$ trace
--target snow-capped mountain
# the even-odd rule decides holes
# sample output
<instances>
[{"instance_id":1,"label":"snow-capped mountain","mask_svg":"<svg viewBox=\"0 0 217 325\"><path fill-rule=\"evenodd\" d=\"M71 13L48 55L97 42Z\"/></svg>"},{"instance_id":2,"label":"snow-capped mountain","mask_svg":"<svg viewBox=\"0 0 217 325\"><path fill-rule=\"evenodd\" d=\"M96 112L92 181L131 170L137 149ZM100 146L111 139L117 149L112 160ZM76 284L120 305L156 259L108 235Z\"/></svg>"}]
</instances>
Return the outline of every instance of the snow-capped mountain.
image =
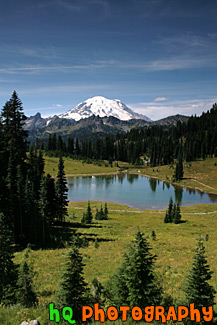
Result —
<instances>
[{"instance_id":1,"label":"snow-capped mountain","mask_svg":"<svg viewBox=\"0 0 217 325\"><path fill-rule=\"evenodd\" d=\"M125 121L132 119L142 119L147 121L151 121L149 118L141 114L136 113L129 108L119 100L115 99L116 100L111 100L101 96L94 96L96 97L90 98L74 107L65 113L58 115L59 118L72 119L78 121L81 119L87 118L93 115L103 117L108 116L112 116Z\"/></svg>"}]
</instances>

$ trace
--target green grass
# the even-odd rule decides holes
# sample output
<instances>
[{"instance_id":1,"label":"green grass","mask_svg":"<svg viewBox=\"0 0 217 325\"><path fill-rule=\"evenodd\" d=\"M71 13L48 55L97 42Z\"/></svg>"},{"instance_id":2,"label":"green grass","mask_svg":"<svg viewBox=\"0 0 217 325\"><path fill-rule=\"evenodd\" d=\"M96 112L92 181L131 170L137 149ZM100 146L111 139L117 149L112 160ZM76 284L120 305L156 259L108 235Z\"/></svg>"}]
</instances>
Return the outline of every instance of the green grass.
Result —
<instances>
[{"instance_id":1,"label":"green grass","mask_svg":"<svg viewBox=\"0 0 217 325\"><path fill-rule=\"evenodd\" d=\"M116 167L114 162L112 168L106 161L104 162L99 162L95 164L91 163L87 163L77 160L72 160L74 159L64 157L64 162L65 172L67 176L73 175L94 174L96 173L99 174L116 172L120 169ZM49 157L45 156L45 172L50 174L50 175L54 177L57 175L58 169L58 164L59 158L55 157Z\"/></svg>"},{"instance_id":2,"label":"green grass","mask_svg":"<svg viewBox=\"0 0 217 325\"><path fill-rule=\"evenodd\" d=\"M217 291L217 236L216 232L217 224L217 205L200 205L181 208L182 219L187 221L179 225L163 223L165 211L145 210L137 210L114 203L108 203L109 213L109 220L103 221L94 221L90 227L83 228L80 224L81 217L87 206L87 202L71 203L68 207L70 227L66 229L56 228L62 238L58 240L65 243L65 248L49 250L32 251L29 258L35 270L34 283L39 300L39 307L27 309L15 306L0 309L0 324L6 325L19 324L24 320L39 319L42 325L55 324L48 321L48 304L55 301L55 294L58 287L64 263L64 256L68 249L68 242L71 230L75 227L80 234L86 236L89 240L89 248L80 249L85 263L84 274L89 284L95 276L104 284L118 267L122 260L122 256L128 245L133 238L138 226L149 239L153 248L153 253L157 255L156 268L163 285L165 292L171 294L175 300L179 301L183 296L182 286L191 264L197 237L200 231L204 237L209 234L209 240L205 243L208 262L214 272L211 283ZM184 179L179 183L184 186L198 187L202 190L217 193L217 158L213 158L184 164ZM116 172L118 168L101 166L84 163L64 157L65 165L65 171L67 175L77 174L78 175ZM128 172L137 173L154 177L171 182L176 166L162 166L153 168L144 166L140 168L133 167L125 163L118 163L123 170L129 168ZM57 173L58 158L45 157L45 171L55 177ZM101 202L91 202L93 214L95 214L96 208L100 208ZM22 256L22 251L15 255L15 263L20 263ZM152 230L156 232L157 240L153 241L151 237ZM100 248L94 248L94 241L97 236ZM106 322L111 325L114 322ZM122 323L116 321L116 325Z\"/></svg>"},{"instance_id":3,"label":"green grass","mask_svg":"<svg viewBox=\"0 0 217 325\"><path fill-rule=\"evenodd\" d=\"M108 162L102 162L94 164L92 163L85 163L78 160L74 160L70 158L64 158L65 172L67 176L83 175L88 174L97 174L112 173L117 172L121 169L126 170L130 173L137 173L139 174L157 178L171 183L172 181L175 170L175 164L171 165L153 167L143 166L134 166L127 163L122 162L118 162L120 168L116 167L116 163L113 163L113 167L109 166ZM200 160L189 163L184 162L184 179L177 184L188 187L197 188L203 191L217 194L217 158L209 158L205 160ZM58 158L54 157L49 157L45 156L45 172L51 174L54 178L57 174L58 170Z\"/></svg>"},{"instance_id":4,"label":"green grass","mask_svg":"<svg viewBox=\"0 0 217 325\"><path fill-rule=\"evenodd\" d=\"M71 223L70 232L75 225L78 232L86 236L90 241L89 247L81 249L83 260L86 265L84 269L84 273L86 280L90 283L95 276L103 283L107 281L120 264L122 260L122 256L128 245L133 238L138 226L145 234L149 239L153 248L153 251L158 257L156 264L157 272L162 281L165 292L169 293L177 300L183 297L182 286L185 278L191 265L197 236L201 230L203 238L209 233L209 240L205 242L207 259L213 272L217 269L217 236L216 232L217 224L217 205L200 205L192 207L184 207L181 209L182 217L187 222L178 225L172 224L164 224L163 220L165 211L141 210L132 209L127 206L112 203L108 203L109 213L109 220L103 221L94 221L90 227L82 228L79 223L87 205L87 201L77 203L69 203L69 217L68 219ZM68 248L63 249L31 251L30 260L36 273L34 280L34 284L38 294L40 306L36 309L27 310L26 316L36 314L44 316L50 302L54 302L56 292L64 263L64 256ZM211 283L217 290L217 273L214 272ZM96 207L100 207L100 202L90 202L94 215ZM22 258L22 253L16 253L15 260L18 264ZM157 240L153 241L151 238L152 229L156 232ZM99 243L99 249L94 248L94 241L97 236ZM16 308L11 308L11 312L16 318ZM0 324L5 324L1 322L4 312L0 312ZM67 236L63 239L67 248L68 243ZM74 213L76 215L72 221L71 218ZM23 308L20 313L24 313ZM41 324L50 324L44 322ZM208 214L201 214L209 212Z\"/></svg>"},{"instance_id":5,"label":"green grass","mask_svg":"<svg viewBox=\"0 0 217 325\"><path fill-rule=\"evenodd\" d=\"M208 158L205 160L200 160L189 163L184 162L184 179L177 184L188 187L197 188L203 191L217 194L217 158ZM141 174L145 175L169 182L171 183L172 181L175 170L175 164L169 165L153 167L143 166L137 168L128 166L130 168L128 172ZM118 164L121 166L121 163Z\"/></svg>"}]
</instances>

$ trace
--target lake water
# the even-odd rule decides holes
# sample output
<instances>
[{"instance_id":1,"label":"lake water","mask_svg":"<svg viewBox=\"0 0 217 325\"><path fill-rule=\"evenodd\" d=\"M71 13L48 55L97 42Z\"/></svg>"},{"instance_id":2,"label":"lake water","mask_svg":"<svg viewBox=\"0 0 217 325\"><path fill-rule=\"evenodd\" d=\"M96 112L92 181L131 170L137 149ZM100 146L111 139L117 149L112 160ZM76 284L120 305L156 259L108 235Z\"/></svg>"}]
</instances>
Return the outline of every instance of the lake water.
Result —
<instances>
[{"instance_id":1,"label":"lake water","mask_svg":"<svg viewBox=\"0 0 217 325\"><path fill-rule=\"evenodd\" d=\"M75 202L86 201L90 200L108 202L113 202L121 204L125 204L133 208L142 209L163 209L167 208L170 197L181 205L186 206L201 204L217 203L217 195L208 194L200 191L176 186L175 187L162 181L138 175L130 175L122 173L117 175L96 176L84 177L73 177L67 179L68 185L68 199Z\"/></svg>"}]
</instances>

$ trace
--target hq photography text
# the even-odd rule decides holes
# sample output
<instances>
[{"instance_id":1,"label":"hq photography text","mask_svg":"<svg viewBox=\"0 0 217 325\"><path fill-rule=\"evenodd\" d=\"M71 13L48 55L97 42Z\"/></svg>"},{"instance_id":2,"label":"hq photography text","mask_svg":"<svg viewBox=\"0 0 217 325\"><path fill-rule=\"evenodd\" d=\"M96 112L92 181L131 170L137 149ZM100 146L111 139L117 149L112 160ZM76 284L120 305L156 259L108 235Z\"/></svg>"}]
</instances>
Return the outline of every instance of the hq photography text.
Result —
<instances>
[{"instance_id":1,"label":"hq photography text","mask_svg":"<svg viewBox=\"0 0 217 325\"><path fill-rule=\"evenodd\" d=\"M190 304L189 307L183 306L178 306L176 309L174 306L170 306L167 311L163 306L147 306L143 309L136 306L132 308L128 306L121 306L117 308L113 306L108 307L106 310L100 308L97 302L94 307L88 306L83 306L81 311L82 315L82 322L90 321L92 319L99 322L103 323L108 320L109 321L115 321L119 319L124 323L130 317L135 321L144 321L148 323L155 321L161 321L161 323L165 323L168 321L176 321L180 322L188 318L192 321L199 323L202 321L209 322L213 319L213 306L204 307L200 310L196 308L194 303ZM76 324L76 315L73 314L73 307L65 307L59 311L52 302L49 306L49 317L50 321L54 321L58 324L62 319L68 322L68 324Z\"/></svg>"}]
</instances>

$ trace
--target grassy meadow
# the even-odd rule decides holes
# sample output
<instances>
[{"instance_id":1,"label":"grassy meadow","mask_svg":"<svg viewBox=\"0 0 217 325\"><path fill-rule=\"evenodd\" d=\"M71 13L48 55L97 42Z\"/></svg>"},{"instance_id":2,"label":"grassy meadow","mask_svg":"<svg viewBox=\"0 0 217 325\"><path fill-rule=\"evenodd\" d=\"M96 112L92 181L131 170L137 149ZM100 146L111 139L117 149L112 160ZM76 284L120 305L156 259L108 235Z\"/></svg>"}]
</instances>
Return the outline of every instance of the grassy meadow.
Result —
<instances>
[{"instance_id":1,"label":"grassy meadow","mask_svg":"<svg viewBox=\"0 0 217 325\"><path fill-rule=\"evenodd\" d=\"M184 179L177 184L187 187L197 188L203 191L217 194L217 157L214 158L208 158L205 160L199 160L191 162L184 162ZM171 165L159 166L153 168L147 166L135 169L136 168L129 168L129 172L135 172L149 176L158 178L158 179L167 181L172 182L173 177L175 170L175 164Z\"/></svg>"},{"instance_id":2,"label":"grassy meadow","mask_svg":"<svg viewBox=\"0 0 217 325\"><path fill-rule=\"evenodd\" d=\"M84 269L84 275L89 284L95 276L104 284L119 266L122 260L122 256L128 245L133 239L138 226L145 234L148 238L153 248L153 253L158 256L156 263L156 270L166 292L172 295L177 302L183 297L182 286L191 264L197 237L200 232L205 239L206 234L209 234L209 240L205 242L207 259L214 274L211 282L217 291L217 236L216 232L217 224L217 205L200 205L192 207L184 207L181 209L182 217L187 222L176 225L174 224L164 224L163 220L166 211L140 210L131 209L127 206L112 203L108 203L109 215L109 220L103 221L94 221L92 225L84 227L80 223L81 217L87 206L87 202L71 203L68 208L69 214L68 219L69 227L61 230L62 240L66 248L62 248L53 250L44 250L32 251L30 255L30 260L34 268L35 273L34 282L40 302L38 309L22 310L17 314L17 308L11 308L10 313L15 313L15 317L20 317L24 320L38 311L38 315L42 315L43 319L43 324L51 324L46 319L48 311L48 304L55 301L55 295L64 263L64 256L68 248L68 242L72 229L76 228L79 233L86 236L89 241L89 247L81 249L83 260L86 265ZM98 202L91 202L92 211L95 215L95 209L102 205ZM15 257L15 260L18 264L22 258L22 252L18 252ZM156 241L152 240L151 234L153 229L156 234ZM96 237L100 246L96 249L94 243ZM0 321L1 317L2 310L0 313ZM9 322L4 324L13 324Z\"/></svg>"},{"instance_id":3,"label":"grassy meadow","mask_svg":"<svg viewBox=\"0 0 217 325\"><path fill-rule=\"evenodd\" d=\"M114 162L112 168L107 161L103 162L101 161L94 164L92 163L83 162L79 160L75 160L70 158L64 157L64 162L65 172L67 176L81 175L90 174L100 174L117 172L120 169L114 165L116 164ZM45 172L50 174L50 175L54 177L57 175L58 169L58 164L59 158L55 157L51 157L45 156Z\"/></svg>"},{"instance_id":4,"label":"grassy meadow","mask_svg":"<svg viewBox=\"0 0 217 325\"><path fill-rule=\"evenodd\" d=\"M71 159L72 158L64 158L65 172L68 177L72 176L89 174L93 175L98 174L114 173L120 170L124 170L129 173L137 173L160 179L171 183L172 181L175 170L175 164L171 165L160 166L154 167L150 167L145 165L137 166L130 165L127 163L122 162L118 162L119 167L115 166L118 165L114 162L112 167L105 161L98 162L94 164ZM203 191L217 194L217 157L214 158L208 158L205 160L199 160L191 162L184 162L184 179L177 184L188 187L197 188ZM45 172L49 174L54 177L57 175L58 169L58 157L45 157Z\"/></svg>"},{"instance_id":5,"label":"grassy meadow","mask_svg":"<svg viewBox=\"0 0 217 325\"><path fill-rule=\"evenodd\" d=\"M164 223L165 210L138 210L114 203L108 203L109 215L109 220L101 221L93 220L93 224L84 226L80 222L83 214L87 206L87 202L70 202L68 208L67 227L55 227L59 243L59 248L54 249L31 251L29 258L34 270L34 284L39 300L39 307L27 309L17 306L0 308L0 324L7 325L16 325L25 320L40 319L41 325L56 324L48 320L48 304L55 301L55 294L57 290L65 260L65 254L69 248L69 238L73 229L77 229L78 233L88 238L89 246L81 249L85 265L84 272L85 278L90 286L92 280L96 276L104 285L121 263L123 254L129 243L133 240L138 227L148 238L153 248L153 253L157 255L156 270L166 293L170 294L176 301L180 301L183 297L182 287L191 265L197 238L200 232L204 238L208 233L209 239L205 243L207 260L213 273L211 284L217 289L217 205L200 205L181 208L182 218L185 222L177 225ZM185 179L179 184L198 188L212 192L217 192L217 158L204 160L185 164L184 175ZM100 166L64 158L66 175L80 174L88 174L116 172L119 168L115 167ZM130 172L135 172L165 180L170 181L174 172L174 166L164 166L152 168L146 166L134 168L125 164L118 164L122 169L126 169ZM55 177L57 173L58 158L45 157L45 170ZM101 207L101 202L91 202L93 215ZM23 252L16 252L15 257L15 263L21 263ZM100 247L95 248L94 242L97 237ZM151 234L154 229L157 240L153 240ZM61 324L69 324L62 321ZM203 184L198 184L195 180Z\"/></svg>"}]
</instances>

